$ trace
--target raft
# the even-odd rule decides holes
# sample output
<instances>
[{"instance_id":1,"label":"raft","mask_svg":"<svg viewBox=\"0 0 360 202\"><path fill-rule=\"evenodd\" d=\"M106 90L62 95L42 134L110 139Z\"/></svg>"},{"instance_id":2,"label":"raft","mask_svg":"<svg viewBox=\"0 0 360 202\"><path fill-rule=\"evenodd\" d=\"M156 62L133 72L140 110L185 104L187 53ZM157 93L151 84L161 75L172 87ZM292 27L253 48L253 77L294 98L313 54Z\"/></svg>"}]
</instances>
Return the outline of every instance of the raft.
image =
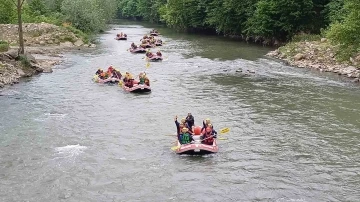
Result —
<instances>
[{"instance_id":1,"label":"raft","mask_svg":"<svg viewBox=\"0 0 360 202\"><path fill-rule=\"evenodd\" d=\"M178 148L175 151L175 153L181 155L181 154L196 155L204 155L208 154L217 153L219 149L215 139L214 138L213 145L202 144L200 141L201 140L196 140L195 143L181 145L179 141L177 143Z\"/></svg>"},{"instance_id":2,"label":"raft","mask_svg":"<svg viewBox=\"0 0 360 202\"><path fill-rule=\"evenodd\" d=\"M140 44L139 46L141 46L143 48L153 48L157 45L153 44L148 43L144 44Z\"/></svg>"},{"instance_id":3,"label":"raft","mask_svg":"<svg viewBox=\"0 0 360 202\"><path fill-rule=\"evenodd\" d=\"M134 84L134 86L130 88L124 85L122 87L126 92L137 93L144 93L151 92L151 90L150 86L143 84Z\"/></svg>"},{"instance_id":4,"label":"raft","mask_svg":"<svg viewBox=\"0 0 360 202\"><path fill-rule=\"evenodd\" d=\"M156 32L151 32L150 35L153 36L158 36L160 34Z\"/></svg>"},{"instance_id":5,"label":"raft","mask_svg":"<svg viewBox=\"0 0 360 202\"><path fill-rule=\"evenodd\" d=\"M117 83L121 80L120 79L112 77L112 78L105 79L101 79L97 76L99 75L95 75L93 78L93 81L97 83Z\"/></svg>"},{"instance_id":6,"label":"raft","mask_svg":"<svg viewBox=\"0 0 360 202\"><path fill-rule=\"evenodd\" d=\"M127 40L127 37L116 37L116 40Z\"/></svg>"},{"instance_id":7,"label":"raft","mask_svg":"<svg viewBox=\"0 0 360 202\"><path fill-rule=\"evenodd\" d=\"M141 47L139 47L135 49L131 48L129 49L131 53L145 53L146 51L147 50Z\"/></svg>"},{"instance_id":8,"label":"raft","mask_svg":"<svg viewBox=\"0 0 360 202\"><path fill-rule=\"evenodd\" d=\"M156 42L155 45L158 46L162 46L162 43Z\"/></svg>"},{"instance_id":9,"label":"raft","mask_svg":"<svg viewBox=\"0 0 360 202\"><path fill-rule=\"evenodd\" d=\"M148 56L147 58L148 60L154 62L158 61L162 61L163 59L163 57L162 56L154 55L154 56L150 58Z\"/></svg>"}]
</instances>

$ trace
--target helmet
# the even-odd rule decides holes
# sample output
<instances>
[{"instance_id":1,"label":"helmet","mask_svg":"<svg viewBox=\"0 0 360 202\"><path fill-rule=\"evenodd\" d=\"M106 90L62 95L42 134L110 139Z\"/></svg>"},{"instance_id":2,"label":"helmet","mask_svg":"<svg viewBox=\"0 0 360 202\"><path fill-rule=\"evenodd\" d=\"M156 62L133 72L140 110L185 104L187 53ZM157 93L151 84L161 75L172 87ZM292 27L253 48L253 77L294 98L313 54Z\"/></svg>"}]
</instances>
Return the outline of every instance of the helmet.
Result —
<instances>
[{"instance_id":1,"label":"helmet","mask_svg":"<svg viewBox=\"0 0 360 202\"><path fill-rule=\"evenodd\" d=\"M184 118L182 118L181 121L181 123L185 123L186 119Z\"/></svg>"}]
</instances>

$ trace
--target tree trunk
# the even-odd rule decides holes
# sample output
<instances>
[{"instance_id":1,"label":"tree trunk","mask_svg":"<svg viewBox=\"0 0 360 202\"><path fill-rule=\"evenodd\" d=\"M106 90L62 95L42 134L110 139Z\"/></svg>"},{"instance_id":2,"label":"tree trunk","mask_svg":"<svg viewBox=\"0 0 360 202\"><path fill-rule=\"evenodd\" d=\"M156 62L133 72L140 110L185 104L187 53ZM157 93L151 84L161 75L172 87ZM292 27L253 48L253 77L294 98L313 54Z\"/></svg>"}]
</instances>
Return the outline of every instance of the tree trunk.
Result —
<instances>
[{"instance_id":1,"label":"tree trunk","mask_svg":"<svg viewBox=\"0 0 360 202\"><path fill-rule=\"evenodd\" d=\"M24 54L24 42L23 37L22 20L22 3L21 1L23 0L18 0L17 2L17 6L18 22L19 39L19 54Z\"/></svg>"}]
</instances>

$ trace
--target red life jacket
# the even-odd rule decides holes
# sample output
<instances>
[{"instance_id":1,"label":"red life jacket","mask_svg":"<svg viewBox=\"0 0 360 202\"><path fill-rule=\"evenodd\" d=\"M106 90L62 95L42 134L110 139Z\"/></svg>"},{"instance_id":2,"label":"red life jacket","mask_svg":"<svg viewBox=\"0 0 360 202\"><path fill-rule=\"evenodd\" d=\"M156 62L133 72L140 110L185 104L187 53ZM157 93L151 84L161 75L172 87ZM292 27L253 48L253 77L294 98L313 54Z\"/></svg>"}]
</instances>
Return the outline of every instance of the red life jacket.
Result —
<instances>
[{"instance_id":1,"label":"red life jacket","mask_svg":"<svg viewBox=\"0 0 360 202\"><path fill-rule=\"evenodd\" d=\"M205 144L212 145L214 140L213 135L213 133L211 132L205 132L204 134L202 143Z\"/></svg>"}]
</instances>

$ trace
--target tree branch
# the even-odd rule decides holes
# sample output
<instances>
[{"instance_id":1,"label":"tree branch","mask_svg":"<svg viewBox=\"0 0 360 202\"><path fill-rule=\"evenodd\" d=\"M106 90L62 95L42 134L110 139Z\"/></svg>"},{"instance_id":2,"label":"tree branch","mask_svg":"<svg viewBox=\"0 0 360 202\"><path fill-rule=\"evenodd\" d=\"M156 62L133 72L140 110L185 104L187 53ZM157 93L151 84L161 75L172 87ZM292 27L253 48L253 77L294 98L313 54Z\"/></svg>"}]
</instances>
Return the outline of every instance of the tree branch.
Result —
<instances>
[{"instance_id":1,"label":"tree branch","mask_svg":"<svg viewBox=\"0 0 360 202\"><path fill-rule=\"evenodd\" d=\"M26 0L22 0L20 7L22 7L22 6L25 1Z\"/></svg>"}]
</instances>

